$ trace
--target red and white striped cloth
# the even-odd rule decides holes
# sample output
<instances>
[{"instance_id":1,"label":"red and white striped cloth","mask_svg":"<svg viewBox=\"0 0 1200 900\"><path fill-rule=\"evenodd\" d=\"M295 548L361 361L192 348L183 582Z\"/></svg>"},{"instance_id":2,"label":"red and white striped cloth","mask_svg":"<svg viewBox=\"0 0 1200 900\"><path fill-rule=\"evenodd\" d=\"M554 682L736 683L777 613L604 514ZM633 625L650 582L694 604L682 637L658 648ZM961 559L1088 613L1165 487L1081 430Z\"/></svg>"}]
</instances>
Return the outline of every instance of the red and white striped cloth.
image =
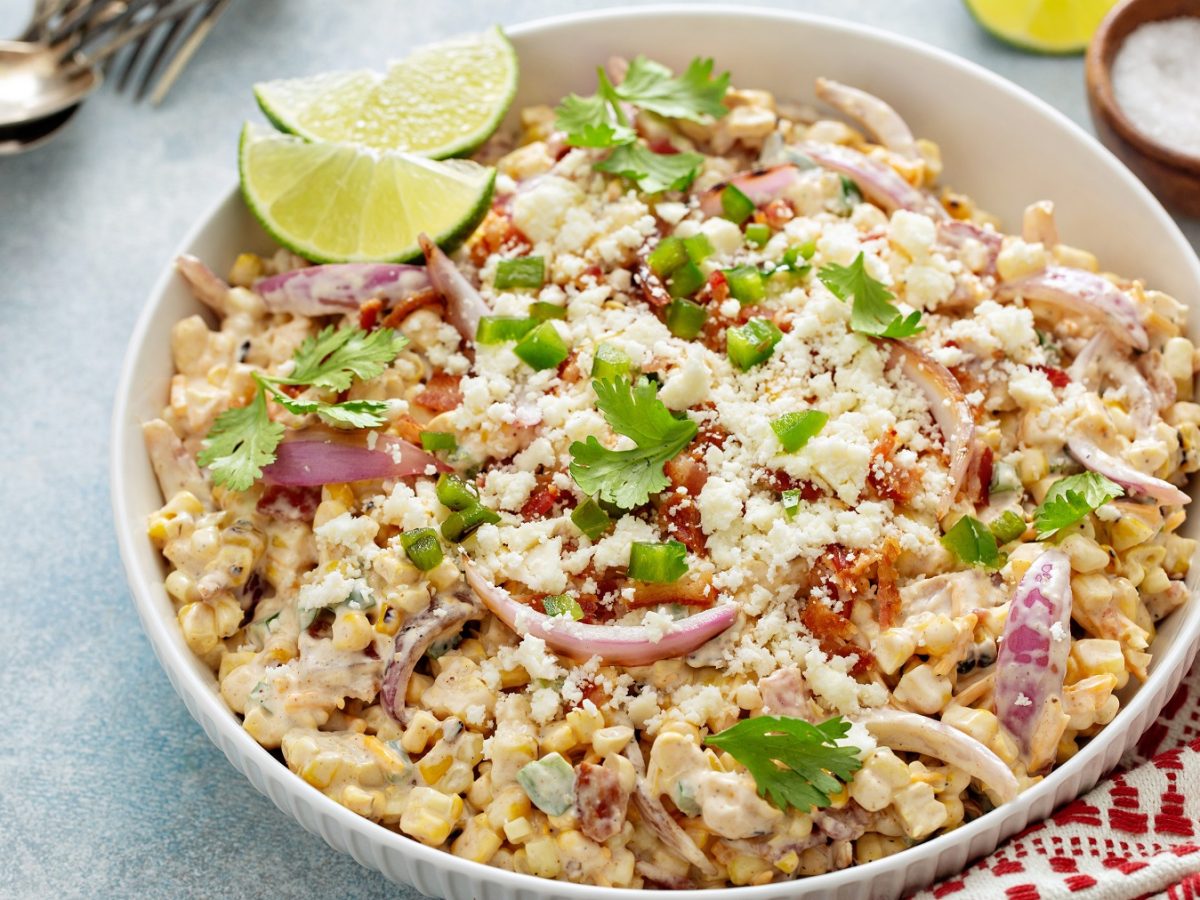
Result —
<instances>
[{"instance_id":1,"label":"red and white striped cloth","mask_svg":"<svg viewBox=\"0 0 1200 900\"><path fill-rule=\"evenodd\" d=\"M1069 897L1087 900L1132 900L1137 897L1158 900L1200 900L1200 665L1198 661L1153 725L1112 775L1083 797L1057 810L1050 818L1027 828L964 872L914 896L911 900L1054 900Z\"/></svg>"}]
</instances>

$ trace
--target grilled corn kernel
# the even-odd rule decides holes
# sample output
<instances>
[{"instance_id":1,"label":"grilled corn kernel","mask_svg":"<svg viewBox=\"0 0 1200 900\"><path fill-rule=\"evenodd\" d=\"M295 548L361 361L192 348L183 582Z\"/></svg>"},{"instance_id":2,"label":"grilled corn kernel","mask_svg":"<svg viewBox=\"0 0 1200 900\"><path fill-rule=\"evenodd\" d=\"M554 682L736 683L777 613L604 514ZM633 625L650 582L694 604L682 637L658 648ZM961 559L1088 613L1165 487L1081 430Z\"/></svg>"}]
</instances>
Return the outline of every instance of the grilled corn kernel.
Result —
<instances>
[{"instance_id":1,"label":"grilled corn kernel","mask_svg":"<svg viewBox=\"0 0 1200 900\"><path fill-rule=\"evenodd\" d=\"M503 842L499 835L488 827L486 816L476 815L467 822L462 832L453 842L450 849L454 855L480 863L487 863L500 848Z\"/></svg>"},{"instance_id":2,"label":"grilled corn kernel","mask_svg":"<svg viewBox=\"0 0 1200 900\"><path fill-rule=\"evenodd\" d=\"M441 563L425 574L429 581L437 590L444 591L454 586L462 576L457 564L447 557Z\"/></svg>"},{"instance_id":3,"label":"grilled corn kernel","mask_svg":"<svg viewBox=\"0 0 1200 900\"><path fill-rule=\"evenodd\" d=\"M438 754L431 752L418 763L417 767L426 783L431 785L438 781L448 771L454 759L448 755Z\"/></svg>"},{"instance_id":4,"label":"grilled corn kernel","mask_svg":"<svg viewBox=\"0 0 1200 900\"><path fill-rule=\"evenodd\" d=\"M360 651L373 641L373 627L364 612L353 610L339 611L333 625L332 632L333 645L336 649L347 651Z\"/></svg>"},{"instance_id":5,"label":"grilled corn kernel","mask_svg":"<svg viewBox=\"0 0 1200 900\"><path fill-rule=\"evenodd\" d=\"M728 865L729 880L735 885L741 886L761 883L761 879L765 876L768 880L773 877L770 863L760 857L747 854L738 854Z\"/></svg>"},{"instance_id":6,"label":"grilled corn kernel","mask_svg":"<svg viewBox=\"0 0 1200 900\"><path fill-rule=\"evenodd\" d=\"M216 631L216 625L213 610L208 604L202 602L188 603L180 609L178 616L182 633L189 647L199 655L203 655L215 649L219 640Z\"/></svg>"},{"instance_id":7,"label":"grilled corn kernel","mask_svg":"<svg viewBox=\"0 0 1200 900\"><path fill-rule=\"evenodd\" d=\"M318 789L323 789L329 786L339 769L341 764L340 758L335 754L327 752L320 752L297 773L307 782Z\"/></svg>"},{"instance_id":8,"label":"grilled corn kernel","mask_svg":"<svg viewBox=\"0 0 1200 900\"><path fill-rule=\"evenodd\" d=\"M790 851L775 861L775 866L784 873L789 875L795 872L799 864L799 855L794 851Z\"/></svg>"},{"instance_id":9,"label":"grilled corn kernel","mask_svg":"<svg viewBox=\"0 0 1200 900\"><path fill-rule=\"evenodd\" d=\"M548 836L531 841L525 845L526 863L531 873L537 876L545 878L555 878L561 871L558 848L554 839Z\"/></svg>"},{"instance_id":10,"label":"grilled corn kernel","mask_svg":"<svg viewBox=\"0 0 1200 900\"><path fill-rule=\"evenodd\" d=\"M487 809L486 813L489 825L495 830L503 829L506 823L525 816L529 814L532 807L528 797L518 785L510 785L499 792Z\"/></svg>"},{"instance_id":11,"label":"grilled corn kernel","mask_svg":"<svg viewBox=\"0 0 1200 900\"><path fill-rule=\"evenodd\" d=\"M340 803L357 814L368 818L372 811L375 795L355 785L347 785L342 791Z\"/></svg>"},{"instance_id":12,"label":"grilled corn kernel","mask_svg":"<svg viewBox=\"0 0 1200 900\"><path fill-rule=\"evenodd\" d=\"M1070 661L1075 663L1080 676L1085 677L1094 675L1109 674L1117 677L1119 687L1123 687L1128 678L1120 642L1113 640L1088 638L1074 641L1070 649Z\"/></svg>"},{"instance_id":13,"label":"grilled corn kernel","mask_svg":"<svg viewBox=\"0 0 1200 900\"><path fill-rule=\"evenodd\" d=\"M969 735L985 745L989 744L999 731L999 721L995 715L989 711L951 704L943 712L941 718L943 722Z\"/></svg>"},{"instance_id":14,"label":"grilled corn kernel","mask_svg":"<svg viewBox=\"0 0 1200 900\"><path fill-rule=\"evenodd\" d=\"M533 834L533 829L528 819L522 816L507 822L503 826L503 830L508 841L515 844L521 844Z\"/></svg>"},{"instance_id":15,"label":"grilled corn kernel","mask_svg":"<svg viewBox=\"0 0 1200 900\"><path fill-rule=\"evenodd\" d=\"M407 805L400 819L400 829L410 836L431 846L438 846L446 840L462 812L463 804L460 797L444 794L431 788L417 786L410 792Z\"/></svg>"},{"instance_id":16,"label":"grilled corn kernel","mask_svg":"<svg viewBox=\"0 0 1200 900\"><path fill-rule=\"evenodd\" d=\"M599 729L593 734L592 745L596 753L602 756L621 752L633 737L633 729L628 726L611 726Z\"/></svg>"},{"instance_id":17,"label":"grilled corn kernel","mask_svg":"<svg viewBox=\"0 0 1200 900\"><path fill-rule=\"evenodd\" d=\"M604 727L604 717L594 705L588 704L588 707L578 707L567 714L566 719L574 733L578 743L590 743L596 731Z\"/></svg>"},{"instance_id":18,"label":"grilled corn kernel","mask_svg":"<svg viewBox=\"0 0 1200 900\"><path fill-rule=\"evenodd\" d=\"M575 733L570 724L566 722L557 722L549 725L545 728L539 743L540 750L544 754L555 752L564 754L577 744L577 739Z\"/></svg>"},{"instance_id":19,"label":"grilled corn kernel","mask_svg":"<svg viewBox=\"0 0 1200 900\"><path fill-rule=\"evenodd\" d=\"M912 634L906 629L893 628L882 632L877 639L874 653L882 673L892 675L907 661L911 658L916 648L916 641Z\"/></svg>"},{"instance_id":20,"label":"grilled corn kernel","mask_svg":"<svg viewBox=\"0 0 1200 900\"><path fill-rule=\"evenodd\" d=\"M168 594L180 603L185 603L197 600L199 596L193 579L181 570L176 569L170 572L165 580L165 588Z\"/></svg>"},{"instance_id":21,"label":"grilled corn kernel","mask_svg":"<svg viewBox=\"0 0 1200 900\"><path fill-rule=\"evenodd\" d=\"M401 739L401 745L405 751L411 754L416 754L424 752L429 740L441 727L439 720L426 710L419 710L413 716Z\"/></svg>"},{"instance_id":22,"label":"grilled corn kernel","mask_svg":"<svg viewBox=\"0 0 1200 900\"><path fill-rule=\"evenodd\" d=\"M409 615L417 613L426 608L430 602L430 593L426 587L418 586L397 591L389 598L390 602L405 613Z\"/></svg>"},{"instance_id":23,"label":"grilled corn kernel","mask_svg":"<svg viewBox=\"0 0 1200 900\"><path fill-rule=\"evenodd\" d=\"M1143 543L1153 537L1155 531L1149 524L1139 517L1132 515L1125 515L1110 526L1110 538L1113 548L1119 552L1124 551L1132 547Z\"/></svg>"},{"instance_id":24,"label":"grilled corn kernel","mask_svg":"<svg viewBox=\"0 0 1200 900\"><path fill-rule=\"evenodd\" d=\"M948 678L939 677L930 664L922 663L908 670L901 678L894 691L893 695L898 702L911 710L929 715L939 712L951 698L952 686Z\"/></svg>"},{"instance_id":25,"label":"grilled corn kernel","mask_svg":"<svg viewBox=\"0 0 1200 900\"><path fill-rule=\"evenodd\" d=\"M222 656L220 663L218 675L218 681L222 683L231 671L252 661L256 655L253 651L243 651L234 653L227 653Z\"/></svg>"}]
</instances>

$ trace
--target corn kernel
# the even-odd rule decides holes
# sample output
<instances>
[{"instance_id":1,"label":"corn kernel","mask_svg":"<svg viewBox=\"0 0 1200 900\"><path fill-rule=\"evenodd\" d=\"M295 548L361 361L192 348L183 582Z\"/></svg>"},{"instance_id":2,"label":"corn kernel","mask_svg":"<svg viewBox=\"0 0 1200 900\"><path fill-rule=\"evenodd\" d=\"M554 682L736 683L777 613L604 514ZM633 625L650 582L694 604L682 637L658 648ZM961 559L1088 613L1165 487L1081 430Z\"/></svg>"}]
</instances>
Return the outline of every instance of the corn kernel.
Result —
<instances>
[{"instance_id":1,"label":"corn kernel","mask_svg":"<svg viewBox=\"0 0 1200 900\"><path fill-rule=\"evenodd\" d=\"M373 808L374 795L355 785L348 785L343 789L340 801L342 805L361 816L369 816Z\"/></svg>"},{"instance_id":2,"label":"corn kernel","mask_svg":"<svg viewBox=\"0 0 1200 900\"><path fill-rule=\"evenodd\" d=\"M578 707L567 714L566 719L573 731L578 743L590 743L596 731L604 727L604 717L596 707L589 704L590 708Z\"/></svg>"},{"instance_id":3,"label":"corn kernel","mask_svg":"<svg viewBox=\"0 0 1200 900\"><path fill-rule=\"evenodd\" d=\"M489 824L494 830L503 829L506 823L528 815L533 807L523 789L516 785L510 785L499 792L488 808L486 813Z\"/></svg>"},{"instance_id":4,"label":"corn kernel","mask_svg":"<svg viewBox=\"0 0 1200 900\"><path fill-rule=\"evenodd\" d=\"M633 729L628 726L611 726L604 728L598 729L593 736L592 743L595 752L602 756L621 752L633 737Z\"/></svg>"},{"instance_id":5,"label":"corn kernel","mask_svg":"<svg viewBox=\"0 0 1200 900\"><path fill-rule=\"evenodd\" d=\"M307 782L320 790L328 787L340 768L340 760L336 755L326 752L321 752L310 761L297 773Z\"/></svg>"},{"instance_id":6,"label":"corn kernel","mask_svg":"<svg viewBox=\"0 0 1200 900\"><path fill-rule=\"evenodd\" d=\"M515 844L521 844L532 835L533 831L532 827L528 819L522 816L507 822L503 825L503 830L508 841Z\"/></svg>"},{"instance_id":7,"label":"corn kernel","mask_svg":"<svg viewBox=\"0 0 1200 900\"><path fill-rule=\"evenodd\" d=\"M451 845L451 851L454 855L480 863L488 863L500 848L503 842L499 835L488 827L486 817L482 815L477 815L468 821L462 832Z\"/></svg>"},{"instance_id":8,"label":"corn kernel","mask_svg":"<svg viewBox=\"0 0 1200 900\"><path fill-rule=\"evenodd\" d=\"M235 669L252 661L256 655L253 651L243 651L234 653L227 653L222 656L220 663L218 677L219 682L224 681L228 674Z\"/></svg>"},{"instance_id":9,"label":"corn kernel","mask_svg":"<svg viewBox=\"0 0 1200 900\"><path fill-rule=\"evenodd\" d=\"M431 788L418 786L410 792L407 805L400 819L400 829L405 833L430 846L438 846L446 840L461 814L463 805L460 797L443 794Z\"/></svg>"},{"instance_id":10,"label":"corn kernel","mask_svg":"<svg viewBox=\"0 0 1200 900\"><path fill-rule=\"evenodd\" d=\"M526 861L531 873L539 877L548 878L555 878L561 871L558 849L553 838L547 836L531 841L525 846L526 856Z\"/></svg>"},{"instance_id":11,"label":"corn kernel","mask_svg":"<svg viewBox=\"0 0 1200 900\"><path fill-rule=\"evenodd\" d=\"M457 564L449 558L446 558L437 566L425 574L429 581L438 591L445 591L457 584L462 576Z\"/></svg>"},{"instance_id":12,"label":"corn kernel","mask_svg":"<svg viewBox=\"0 0 1200 900\"><path fill-rule=\"evenodd\" d=\"M566 722L557 722L549 725L545 728L539 742L539 746L543 754L554 752L564 754L576 745L576 735L570 724Z\"/></svg>"},{"instance_id":13,"label":"corn kernel","mask_svg":"<svg viewBox=\"0 0 1200 900\"><path fill-rule=\"evenodd\" d=\"M439 720L426 710L419 710L413 716L401 739L401 745L405 751L411 754L423 753L431 736L442 728Z\"/></svg>"},{"instance_id":14,"label":"corn kernel","mask_svg":"<svg viewBox=\"0 0 1200 900\"><path fill-rule=\"evenodd\" d=\"M738 854L728 865L728 873L730 881L735 885L742 886L758 883L759 878L765 874L770 877L770 864L760 857L747 854Z\"/></svg>"},{"instance_id":15,"label":"corn kernel","mask_svg":"<svg viewBox=\"0 0 1200 900\"><path fill-rule=\"evenodd\" d=\"M794 850L787 853L775 861L775 867L786 874L791 874L795 871L799 864L799 856Z\"/></svg>"}]
</instances>

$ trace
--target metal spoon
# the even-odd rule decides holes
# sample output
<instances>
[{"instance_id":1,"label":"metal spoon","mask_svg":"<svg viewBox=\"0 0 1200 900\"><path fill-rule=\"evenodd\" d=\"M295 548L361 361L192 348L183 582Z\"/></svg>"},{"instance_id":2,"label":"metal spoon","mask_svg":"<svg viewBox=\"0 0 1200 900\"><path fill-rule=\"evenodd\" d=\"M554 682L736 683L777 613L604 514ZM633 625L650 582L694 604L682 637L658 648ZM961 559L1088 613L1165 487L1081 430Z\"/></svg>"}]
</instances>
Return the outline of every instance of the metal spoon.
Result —
<instances>
[{"instance_id":1,"label":"metal spoon","mask_svg":"<svg viewBox=\"0 0 1200 900\"><path fill-rule=\"evenodd\" d=\"M102 82L102 77L97 67L63 67L60 53L46 45L23 42L0 41L0 128L33 125L77 105Z\"/></svg>"},{"instance_id":2,"label":"metal spoon","mask_svg":"<svg viewBox=\"0 0 1200 900\"><path fill-rule=\"evenodd\" d=\"M19 154L36 148L46 143L63 130L79 108L79 103L41 119L16 126L0 126L0 156Z\"/></svg>"}]
</instances>

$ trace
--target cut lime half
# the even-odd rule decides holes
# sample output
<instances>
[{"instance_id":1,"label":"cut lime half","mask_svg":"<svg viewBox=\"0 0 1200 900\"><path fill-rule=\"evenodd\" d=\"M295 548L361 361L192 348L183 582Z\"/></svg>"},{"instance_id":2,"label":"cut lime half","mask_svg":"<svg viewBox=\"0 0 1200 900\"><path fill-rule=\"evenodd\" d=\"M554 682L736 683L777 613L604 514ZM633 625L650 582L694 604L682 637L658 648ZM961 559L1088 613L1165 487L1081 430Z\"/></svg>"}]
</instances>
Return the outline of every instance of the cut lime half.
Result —
<instances>
[{"instance_id":1,"label":"cut lime half","mask_svg":"<svg viewBox=\"0 0 1200 900\"><path fill-rule=\"evenodd\" d=\"M367 70L328 73L305 78L264 82L255 86L255 97L266 116L281 130L312 140L350 143L382 150L399 150L437 159L469 154L495 131L512 101L518 82L518 64L514 49L497 26L484 33L418 49L405 59L391 64L385 75Z\"/></svg>"},{"instance_id":2,"label":"cut lime half","mask_svg":"<svg viewBox=\"0 0 1200 900\"><path fill-rule=\"evenodd\" d=\"M1082 52L1107 12L1115 5L1116 0L964 0L966 7L981 26L996 38L1025 50L1053 54L1066 54Z\"/></svg>"},{"instance_id":3,"label":"cut lime half","mask_svg":"<svg viewBox=\"0 0 1200 900\"><path fill-rule=\"evenodd\" d=\"M243 129L238 153L242 193L249 208L265 229L279 244L313 262L410 261L422 256L416 240L421 232L429 234L443 249L451 249L469 235L489 208L495 171L466 160L436 161L405 153L377 151L340 144L314 143L248 123Z\"/></svg>"}]
</instances>

